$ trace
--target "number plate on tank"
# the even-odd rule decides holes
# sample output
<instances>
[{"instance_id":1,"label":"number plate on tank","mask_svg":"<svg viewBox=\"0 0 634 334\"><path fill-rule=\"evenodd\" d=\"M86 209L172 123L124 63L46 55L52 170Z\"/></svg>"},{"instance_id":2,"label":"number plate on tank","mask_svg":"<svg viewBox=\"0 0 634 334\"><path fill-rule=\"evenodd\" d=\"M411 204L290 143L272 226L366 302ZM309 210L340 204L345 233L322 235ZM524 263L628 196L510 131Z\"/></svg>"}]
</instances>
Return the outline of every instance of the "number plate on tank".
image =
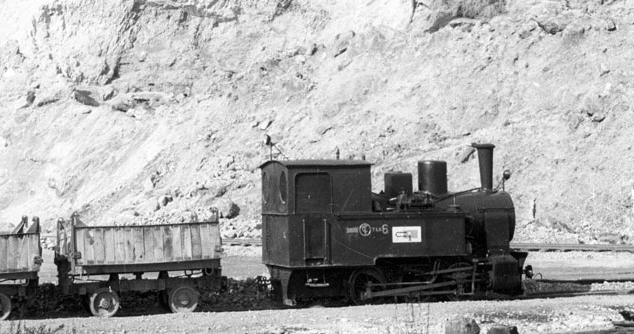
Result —
<instances>
[{"instance_id":1,"label":"number plate on tank","mask_svg":"<svg viewBox=\"0 0 634 334\"><path fill-rule=\"evenodd\" d=\"M393 226L392 229L392 243L419 243L422 241L421 234L421 226Z\"/></svg>"}]
</instances>

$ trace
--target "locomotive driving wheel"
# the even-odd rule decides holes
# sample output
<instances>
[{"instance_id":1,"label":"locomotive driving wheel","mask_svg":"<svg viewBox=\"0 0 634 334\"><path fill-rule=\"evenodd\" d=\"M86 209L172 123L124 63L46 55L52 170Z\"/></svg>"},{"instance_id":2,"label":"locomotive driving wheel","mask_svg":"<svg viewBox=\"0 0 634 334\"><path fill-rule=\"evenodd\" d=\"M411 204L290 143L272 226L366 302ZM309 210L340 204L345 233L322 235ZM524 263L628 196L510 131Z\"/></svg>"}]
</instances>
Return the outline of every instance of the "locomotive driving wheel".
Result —
<instances>
[{"instance_id":1,"label":"locomotive driving wheel","mask_svg":"<svg viewBox=\"0 0 634 334\"><path fill-rule=\"evenodd\" d=\"M170 291L169 296L169 307L173 313L181 313L192 312L196 309L198 302L199 295L197 291L191 287L187 286L180 286Z\"/></svg>"},{"instance_id":2,"label":"locomotive driving wheel","mask_svg":"<svg viewBox=\"0 0 634 334\"><path fill-rule=\"evenodd\" d=\"M89 307L91 312L94 316L101 317L110 317L116 314L120 306L120 301L118 296L115 291L114 291L109 288L100 288L90 295L89 302Z\"/></svg>"},{"instance_id":3,"label":"locomotive driving wheel","mask_svg":"<svg viewBox=\"0 0 634 334\"><path fill-rule=\"evenodd\" d=\"M4 320L10 315L12 308L12 306L11 301L9 297L3 293L0 293L0 320Z\"/></svg>"},{"instance_id":4,"label":"locomotive driving wheel","mask_svg":"<svg viewBox=\"0 0 634 334\"><path fill-rule=\"evenodd\" d=\"M381 285L385 283L385 277L380 270L373 268L364 268L356 271L350 276L348 284L348 294L351 301L356 305L361 305L369 303L370 299L364 299L363 294L367 291L375 291L382 290L384 287L376 287L372 288L373 285Z\"/></svg>"}]
</instances>

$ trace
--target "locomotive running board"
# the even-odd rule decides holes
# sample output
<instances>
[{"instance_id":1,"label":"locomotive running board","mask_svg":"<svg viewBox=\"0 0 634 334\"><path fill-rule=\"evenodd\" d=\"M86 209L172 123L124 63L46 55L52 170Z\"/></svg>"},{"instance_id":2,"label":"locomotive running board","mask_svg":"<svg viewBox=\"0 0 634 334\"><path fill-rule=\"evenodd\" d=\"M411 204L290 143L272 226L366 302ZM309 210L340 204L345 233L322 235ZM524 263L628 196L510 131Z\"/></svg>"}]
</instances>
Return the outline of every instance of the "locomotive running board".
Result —
<instances>
[{"instance_id":1,"label":"locomotive running board","mask_svg":"<svg viewBox=\"0 0 634 334\"><path fill-rule=\"evenodd\" d=\"M431 284L425 284L409 287L378 291L373 292L368 290L361 295L361 300L370 299L376 297L408 295L412 293L428 290L440 287L444 287L458 285L458 281L450 281ZM472 293L462 293L459 295L472 295L475 290L475 283L482 281L480 276L476 271L476 266L469 268L460 268L440 270L429 273L432 274L440 274L467 271L471 271L471 279L466 281L471 283L472 289ZM448 290L446 291L432 291L424 294L427 295L443 295L454 292L453 290ZM386 284L375 284L377 285L386 286ZM369 288L371 288L371 284Z\"/></svg>"},{"instance_id":2,"label":"locomotive running board","mask_svg":"<svg viewBox=\"0 0 634 334\"><path fill-rule=\"evenodd\" d=\"M373 292L371 291L362 293L362 300L378 297L408 295L411 293L416 292L433 289L435 288L451 286L456 285L456 281L452 281L448 282L445 282L418 286L387 290ZM447 290L449 291L431 291L424 295L431 295L446 294L453 291Z\"/></svg>"}]
</instances>

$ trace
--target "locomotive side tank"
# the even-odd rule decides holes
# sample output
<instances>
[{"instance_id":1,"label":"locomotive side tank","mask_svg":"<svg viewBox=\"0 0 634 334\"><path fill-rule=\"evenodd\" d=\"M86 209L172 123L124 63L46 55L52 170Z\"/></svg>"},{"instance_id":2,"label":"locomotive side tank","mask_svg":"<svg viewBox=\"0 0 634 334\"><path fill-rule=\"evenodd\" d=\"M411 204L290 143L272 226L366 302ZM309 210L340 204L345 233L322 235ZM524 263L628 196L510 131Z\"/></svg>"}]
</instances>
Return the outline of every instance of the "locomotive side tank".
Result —
<instances>
[{"instance_id":1,"label":"locomotive side tank","mask_svg":"<svg viewBox=\"0 0 634 334\"><path fill-rule=\"evenodd\" d=\"M526 253L512 252L509 247L514 227L514 208L510 196L505 192L492 189L492 144L475 145L479 152L483 185L478 188L457 193L447 192L446 163L439 161L423 161L419 163L419 190L414 192L411 185L411 173L390 173L385 175L385 191L378 195L371 192L371 164L365 161L329 160L268 161L262 165L263 262L269 268L275 296L289 305L303 299L343 296L358 304L377 298L392 296L426 297L436 295L455 299L489 291L512 294L521 292L521 271Z\"/></svg>"}]
</instances>

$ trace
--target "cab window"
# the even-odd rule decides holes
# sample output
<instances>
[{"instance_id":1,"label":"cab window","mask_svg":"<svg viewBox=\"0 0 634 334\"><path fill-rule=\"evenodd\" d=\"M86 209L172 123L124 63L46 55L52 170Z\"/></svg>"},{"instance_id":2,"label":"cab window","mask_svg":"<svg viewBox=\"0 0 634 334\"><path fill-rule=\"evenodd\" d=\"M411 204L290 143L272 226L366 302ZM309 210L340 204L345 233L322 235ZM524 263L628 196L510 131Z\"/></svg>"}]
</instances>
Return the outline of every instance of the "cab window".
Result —
<instances>
[{"instance_id":1,"label":"cab window","mask_svg":"<svg viewBox=\"0 0 634 334\"><path fill-rule=\"evenodd\" d=\"M280 175L279 184L279 192L280 198L285 205L286 203L288 194L287 183L288 185L286 173L282 172Z\"/></svg>"},{"instance_id":2,"label":"cab window","mask_svg":"<svg viewBox=\"0 0 634 334\"><path fill-rule=\"evenodd\" d=\"M329 173L304 173L296 175L295 188L296 212L301 213L318 212L327 213L331 212L332 194L331 179Z\"/></svg>"}]
</instances>

